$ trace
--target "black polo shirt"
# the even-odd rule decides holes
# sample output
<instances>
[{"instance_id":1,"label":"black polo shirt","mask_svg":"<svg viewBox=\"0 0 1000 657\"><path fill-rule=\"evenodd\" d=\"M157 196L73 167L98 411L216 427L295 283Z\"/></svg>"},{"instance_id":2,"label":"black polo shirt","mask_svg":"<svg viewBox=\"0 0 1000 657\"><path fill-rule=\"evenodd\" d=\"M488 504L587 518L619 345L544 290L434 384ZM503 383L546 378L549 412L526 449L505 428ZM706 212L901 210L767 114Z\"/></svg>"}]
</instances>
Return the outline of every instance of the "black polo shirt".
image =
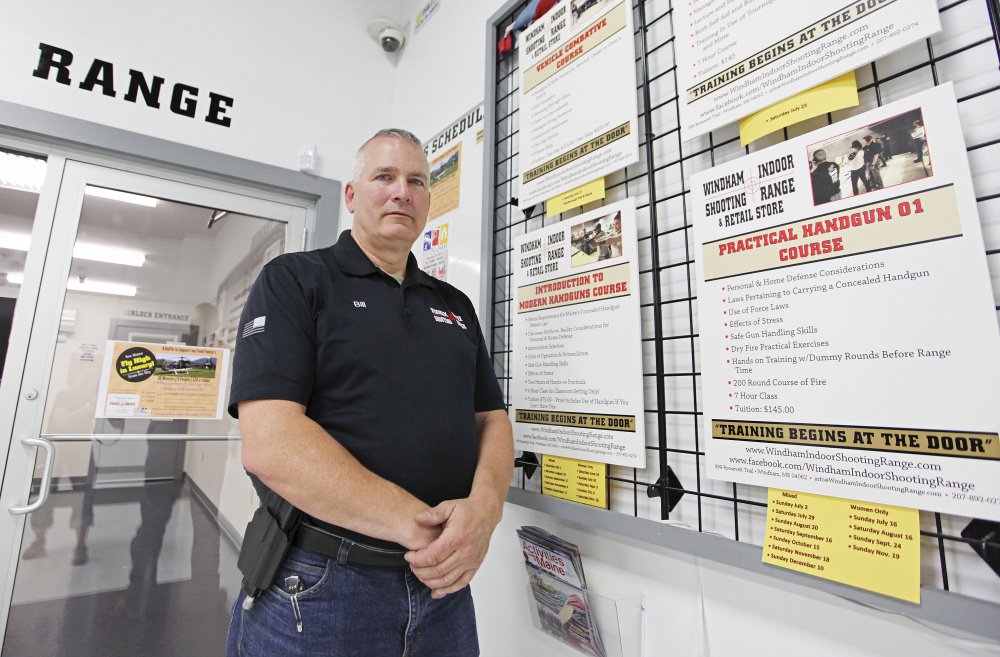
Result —
<instances>
[{"instance_id":1,"label":"black polo shirt","mask_svg":"<svg viewBox=\"0 0 1000 657\"><path fill-rule=\"evenodd\" d=\"M504 403L471 301L461 291L420 271L411 253L402 285L373 265L348 232L344 231L334 246L310 252L280 255L265 266L252 288L240 321L240 331L235 350L229 413L238 418L238 402L262 399L290 400L305 405L306 413L372 472L398 485L430 505L469 495L478 456L478 440L474 413L504 408Z\"/></svg>"}]
</instances>

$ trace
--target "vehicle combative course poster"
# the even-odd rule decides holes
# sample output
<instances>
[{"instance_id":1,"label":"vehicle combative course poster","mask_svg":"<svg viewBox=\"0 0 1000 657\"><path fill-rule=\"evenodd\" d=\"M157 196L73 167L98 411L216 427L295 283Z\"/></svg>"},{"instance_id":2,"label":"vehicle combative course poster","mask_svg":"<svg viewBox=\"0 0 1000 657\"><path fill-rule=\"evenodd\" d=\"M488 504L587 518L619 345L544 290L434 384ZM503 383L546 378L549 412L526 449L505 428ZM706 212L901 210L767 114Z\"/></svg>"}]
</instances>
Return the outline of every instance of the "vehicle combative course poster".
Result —
<instances>
[{"instance_id":1,"label":"vehicle combative course poster","mask_svg":"<svg viewBox=\"0 0 1000 657\"><path fill-rule=\"evenodd\" d=\"M519 206L526 208L636 162L638 153L634 32L631 2L624 0L600 0L588 2L561 0L519 37L520 105L519 157L520 169Z\"/></svg>"},{"instance_id":2,"label":"vehicle combative course poster","mask_svg":"<svg viewBox=\"0 0 1000 657\"><path fill-rule=\"evenodd\" d=\"M1000 339L982 235L953 88L943 85L692 176L704 415L709 475L719 479L1000 521Z\"/></svg>"},{"instance_id":3,"label":"vehicle combative course poster","mask_svg":"<svg viewBox=\"0 0 1000 657\"><path fill-rule=\"evenodd\" d=\"M642 366L635 205L631 199L598 209L521 236L514 242L515 313L513 323L514 350L511 412L516 448L571 458L642 468L645 464Z\"/></svg>"},{"instance_id":4,"label":"vehicle combative course poster","mask_svg":"<svg viewBox=\"0 0 1000 657\"><path fill-rule=\"evenodd\" d=\"M940 30L940 17L934 0L835 0L831 2L804 2L800 0L774 0L755 2L744 0L676 0L673 14L682 135L687 140L727 124L883 56Z\"/></svg>"}]
</instances>

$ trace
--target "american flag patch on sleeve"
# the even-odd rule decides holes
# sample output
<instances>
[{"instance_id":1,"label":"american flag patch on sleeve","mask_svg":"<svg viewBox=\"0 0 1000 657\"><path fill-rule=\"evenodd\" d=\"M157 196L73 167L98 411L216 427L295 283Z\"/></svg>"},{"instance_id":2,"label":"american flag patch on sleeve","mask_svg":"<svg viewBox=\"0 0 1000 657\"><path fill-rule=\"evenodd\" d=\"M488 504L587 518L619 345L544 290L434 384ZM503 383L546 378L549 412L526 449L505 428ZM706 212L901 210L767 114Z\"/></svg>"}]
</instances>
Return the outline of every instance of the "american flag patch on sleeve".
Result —
<instances>
[{"instance_id":1,"label":"american flag patch on sleeve","mask_svg":"<svg viewBox=\"0 0 1000 657\"><path fill-rule=\"evenodd\" d=\"M257 333L261 333L265 331L265 324L266 316L260 316L245 324L243 330L242 337L246 338Z\"/></svg>"}]
</instances>

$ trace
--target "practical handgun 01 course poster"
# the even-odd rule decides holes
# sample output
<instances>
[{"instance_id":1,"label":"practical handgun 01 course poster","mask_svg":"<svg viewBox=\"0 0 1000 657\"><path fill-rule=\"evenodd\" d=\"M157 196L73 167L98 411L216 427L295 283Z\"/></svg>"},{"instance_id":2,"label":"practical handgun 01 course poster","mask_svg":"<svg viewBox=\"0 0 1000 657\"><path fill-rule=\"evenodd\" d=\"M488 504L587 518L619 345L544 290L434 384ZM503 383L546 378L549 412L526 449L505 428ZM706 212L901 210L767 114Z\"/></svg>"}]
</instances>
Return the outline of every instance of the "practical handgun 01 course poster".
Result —
<instances>
[{"instance_id":1,"label":"practical handgun 01 course poster","mask_svg":"<svg viewBox=\"0 0 1000 657\"><path fill-rule=\"evenodd\" d=\"M1000 339L981 228L953 88L945 84L692 176L692 217L696 245L704 422L709 475L718 479L983 518L1000 520L1000 413Z\"/></svg>"},{"instance_id":2,"label":"practical handgun 01 course poster","mask_svg":"<svg viewBox=\"0 0 1000 657\"><path fill-rule=\"evenodd\" d=\"M99 418L188 419L219 419L223 417L225 398L228 387L229 349L108 340L95 416Z\"/></svg>"},{"instance_id":3,"label":"practical handgun 01 course poster","mask_svg":"<svg viewBox=\"0 0 1000 657\"><path fill-rule=\"evenodd\" d=\"M852 70L940 30L940 17L934 0L835 0L831 2L804 2L800 0L676 0L673 13L677 78L682 135L686 140L726 125L786 98Z\"/></svg>"},{"instance_id":4,"label":"practical handgun 01 course poster","mask_svg":"<svg viewBox=\"0 0 1000 657\"><path fill-rule=\"evenodd\" d=\"M511 413L517 449L624 466L645 467L644 416L635 202L629 199L569 219L516 238L513 252L515 289L513 329L514 354L512 368Z\"/></svg>"},{"instance_id":5,"label":"practical handgun 01 course poster","mask_svg":"<svg viewBox=\"0 0 1000 657\"><path fill-rule=\"evenodd\" d=\"M631 3L626 0L600 0L589 2L561 0L519 36L520 105L519 158L519 206L526 208L636 162L638 158L635 45Z\"/></svg>"}]
</instances>

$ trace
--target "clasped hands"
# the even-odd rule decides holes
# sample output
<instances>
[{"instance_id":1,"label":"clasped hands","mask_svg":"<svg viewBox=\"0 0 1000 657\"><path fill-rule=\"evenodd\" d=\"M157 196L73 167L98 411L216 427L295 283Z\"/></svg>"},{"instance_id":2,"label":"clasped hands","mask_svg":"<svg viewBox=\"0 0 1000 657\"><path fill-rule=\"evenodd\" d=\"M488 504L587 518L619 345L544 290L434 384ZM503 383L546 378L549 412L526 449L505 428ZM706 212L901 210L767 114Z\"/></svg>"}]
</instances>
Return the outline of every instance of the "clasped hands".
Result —
<instances>
[{"instance_id":1,"label":"clasped hands","mask_svg":"<svg viewBox=\"0 0 1000 657\"><path fill-rule=\"evenodd\" d=\"M486 500L471 498L449 500L423 511L416 516L416 523L427 529L439 529L440 533L425 547L407 552L405 557L413 573L432 590L432 598L437 599L460 590L468 585L482 563L487 551L491 535L500 518L500 510Z\"/></svg>"}]
</instances>

